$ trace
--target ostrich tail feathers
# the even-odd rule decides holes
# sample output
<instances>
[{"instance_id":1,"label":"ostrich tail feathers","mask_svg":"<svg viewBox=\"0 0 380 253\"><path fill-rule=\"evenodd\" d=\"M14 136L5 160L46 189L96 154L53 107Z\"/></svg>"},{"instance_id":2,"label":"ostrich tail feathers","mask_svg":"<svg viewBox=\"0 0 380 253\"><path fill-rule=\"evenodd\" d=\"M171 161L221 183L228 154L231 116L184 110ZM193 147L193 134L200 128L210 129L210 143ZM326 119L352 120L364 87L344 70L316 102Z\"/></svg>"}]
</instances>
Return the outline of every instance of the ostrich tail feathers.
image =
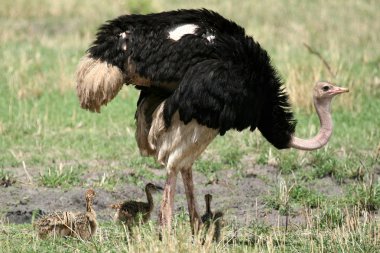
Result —
<instances>
[{"instance_id":1,"label":"ostrich tail feathers","mask_svg":"<svg viewBox=\"0 0 380 253\"><path fill-rule=\"evenodd\" d=\"M90 57L90 55L86 55L81 60L77 68L76 76L77 94L82 108L95 112L100 112L100 107L107 104L109 102L118 94L124 82L124 76L121 70L117 67L101 60Z\"/></svg>"}]
</instances>

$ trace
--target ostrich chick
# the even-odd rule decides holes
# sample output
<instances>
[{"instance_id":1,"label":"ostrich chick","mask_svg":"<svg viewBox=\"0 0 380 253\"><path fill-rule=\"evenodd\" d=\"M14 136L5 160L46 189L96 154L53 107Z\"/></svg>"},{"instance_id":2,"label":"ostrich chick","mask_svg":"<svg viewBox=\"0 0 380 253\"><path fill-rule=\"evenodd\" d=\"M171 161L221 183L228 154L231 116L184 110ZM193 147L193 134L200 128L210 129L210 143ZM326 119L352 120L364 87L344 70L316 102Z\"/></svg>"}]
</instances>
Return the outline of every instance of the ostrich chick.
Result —
<instances>
[{"instance_id":1,"label":"ostrich chick","mask_svg":"<svg viewBox=\"0 0 380 253\"><path fill-rule=\"evenodd\" d=\"M155 185L151 183L149 183L145 186L145 190L147 198L147 202L141 202L130 200L131 201L126 201L122 203L111 205L110 207L117 210L114 217L114 221L119 221L127 225L129 229L134 225L140 222L143 223L147 222L149 220L154 207L154 204L152 194L164 188Z\"/></svg>"},{"instance_id":2,"label":"ostrich chick","mask_svg":"<svg viewBox=\"0 0 380 253\"><path fill-rule=\"evenodd\" d=\"M218 241L220 240L221 230L222 224L223 212L219 211L218 211L214 213L211 211L211 207L212 195L210 194L206 194L205 197L206 208L206 212L201 218L206 233L210 229L210 225L214 225L214 231L213 240Z\"/></svg>"},{"instance_id":3,"label":"ostrich chick","mask_svg":"<svg viewBox=\"0 0 380 253\"><path fill-rule=\"evenodd\" d=\"M36 221L33 225L37 231L39 238L43 239L50 235L51 236L71 236L73 231L72 229L73 225L73 221L75 217L75 215L73 212L61 211L50 213L42 217Z\"/></svg>"},{"instance_id":4,"label":"ostrich chick","mask_svg":"<svg viewBox=\"0 0 380 253\"><path fill-rule=\"evenodd\" d=\"M83 239L88 239L95 233L97 225L96 218L96 214L92 206L95 193L92 189L86 190L86 199L87 213L76 213L68 211L60 211L48 214L42 217L34 223L34 226L37 230L39 238L45 238L50 235L53 236L74 236L79 237Z\"/></svg>"},{"instance_id":5,"label":"ostrich chick","mask_svg":"<svg viewBox=\"0 0 380 253\"><path fill-rule=\"evenodd\" d=\"M85 199L86 197L86 212L84 213L80 213L76 215L73 223L74 227L74 234L75 236L83 239L86 240L90 239L96 232L97 228L97 223L95 210L93 208L93 201L96 194L95 193L92 189L90 189L86 191Z\"/></svg>"}]
</instances>

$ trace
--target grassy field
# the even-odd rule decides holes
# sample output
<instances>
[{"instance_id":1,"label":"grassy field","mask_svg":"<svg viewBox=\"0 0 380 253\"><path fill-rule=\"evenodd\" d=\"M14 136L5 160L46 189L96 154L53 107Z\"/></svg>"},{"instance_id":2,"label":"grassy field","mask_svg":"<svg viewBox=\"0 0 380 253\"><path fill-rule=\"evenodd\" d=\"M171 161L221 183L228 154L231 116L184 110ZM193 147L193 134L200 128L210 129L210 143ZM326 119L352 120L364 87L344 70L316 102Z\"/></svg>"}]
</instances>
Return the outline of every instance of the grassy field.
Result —
<instances>
[{"instance_id":1,"label":"grassy field","mask_svg":"<svg viewBox=\"0 0 380 253\"><path fill-rule=\"evenodd\" d=\"M158 241L154 223L138 228L137 237L129 241L123 228L104 221L99 232L91 242L84 242L74 239L52 239L44 241L37 239L30 224L18 225L8 224L5 218L0 223L0 248L8 252L123 252L371 252L380 252L380 129L380 3L374 0L304 1L299 0L277 1L219 1L139 0L129 1L95 1L3 0L0 9L0 93L0 180L11 179L20 185L29 183L34 187L47 187L65 190L74 187L95 187L111 191L125 184L143 185L146 180L163 179L152 172L160 167L150 158L141 158L134 137L134 116L137 92L130 87L124 88L117 98L97 115L80 109L75 93L74 75L77 63L92 40L99 24L118 15L133 12L145 13L182 8L210 8L239 23L268 51L274 64L285 81L298 120L297 135L308 136L315 134L319 125L312 106L311 90L315 81L328 80L350 88L350 93L342 95L333 102L334 134L329 144L321 150L307 153L293 150L278 151L271 147L258 132L230 132L214 141L195 166L195 170L211 180L225 171L236 170L236 177L247 176L247 168L257 165L274 167L279 174L277 181L273 182L264 177L260 179L271 187L271 194L263 198L267 209L276 211L283 217L290 216L296 210L305 210L303 223L298 226L269 225L262 221L240 229L237 237L234 225L227 225L223 242L201 244L201 238L191 238L186 215L180 213L176 218L175 236ZM332 196L321 193L310 185L317 185L327 178L337 183L341 192ZM111 173L96 185L80 181L79 177L91 171L102 171L106 169ZM135 177L117 178L112 174L126 169L135 170ZM20 171L27 174L27 183L19 179ZM309 52L305 44L319 53L321 58ZM0 215L10 211L0 206ZM331 71L323 64L321 57L327 62Z\"/></svg>"}]
</instances>

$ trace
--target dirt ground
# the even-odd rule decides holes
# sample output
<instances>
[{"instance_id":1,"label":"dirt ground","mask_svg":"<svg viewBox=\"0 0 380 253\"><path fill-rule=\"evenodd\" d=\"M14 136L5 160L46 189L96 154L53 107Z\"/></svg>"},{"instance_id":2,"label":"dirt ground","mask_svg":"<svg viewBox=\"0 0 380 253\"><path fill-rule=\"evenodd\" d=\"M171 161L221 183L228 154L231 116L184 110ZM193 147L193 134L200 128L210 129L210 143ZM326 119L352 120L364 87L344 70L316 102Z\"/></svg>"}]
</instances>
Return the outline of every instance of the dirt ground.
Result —
<instances>
[{"instance_id":1,"label":"dirt ground","mask_svg":"<svg viewBox=\"0 0 380 253\"><path fill-rule=\"evenodd\" d=\"M285 217L265 206L264 199L271 191L271 182L277 182L278 171L275 167L259 165L246 169L238 177L235 170L219 171L217 175L218 180L211 182L201 173L194 172L194 176L199 212L205 212L204 195L210 192L213 196L212 210L222 210L225 214L224 218L227 222L241 226L247 226L255 222L262 222L269 225L285 225ZM15 176L15 182L3 182L0 186L0 211L9 223L31 223L33 212L38 215L59 210L66 210L81 211L85 210L84 193L85 189L80 187L74 187L67 189L41 187L31 179L38 175L38 170L29 169L27 174L23 168L11 168ZM120 201L133 199L147 201L142 187L131 184L121 186L114 190L110 191L99 188L95 190L97 194L94 205L99 220L112 220L113 210L109 209L108 205ZM342 190L338 184L329 177L318 181L314 188L327 195L342 195ZM176 214L187 210L187 206L181 177L179 175L177 183L175 206ZM289 219L289 225L304 223L305 219L302 210L297 210ZM162 194L158 193L154 196L155 202L155 208L153 219L157 219L158 211ZM94 178L98 177L99 171L85 174L82 179L89 183ZM164 177L165 169L153 169L154 173ZM153 183L163 186L165 181L163 179Z\"/></svg>"}]
</instances>

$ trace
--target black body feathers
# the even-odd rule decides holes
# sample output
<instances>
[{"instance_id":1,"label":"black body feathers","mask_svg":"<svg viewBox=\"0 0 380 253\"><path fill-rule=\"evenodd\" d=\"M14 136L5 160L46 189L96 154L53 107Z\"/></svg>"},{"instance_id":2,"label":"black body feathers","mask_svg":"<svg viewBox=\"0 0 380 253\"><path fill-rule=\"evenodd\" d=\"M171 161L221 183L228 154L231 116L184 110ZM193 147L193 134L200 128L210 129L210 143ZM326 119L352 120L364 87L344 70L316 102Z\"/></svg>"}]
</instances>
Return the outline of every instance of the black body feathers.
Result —
<instances>
[{"instance_id":1,"label":"black body feathers","mask_svg":"<svg viewBox=\"0 0 380 253\"><path fill-rule=\"evenodd\" d=\"M286 93L283 90L282 83L271 63L267 52L251 37L246 35L243 28L214 12L203 9L201 10L183 10L144 15L125 15L110 21L100 27L96 39L88 50L90 57L101 60L118 67L125 73L127 82L129 76L138 76L148 81L149 85L135 82L136 87L143 86L139 101L151 94L158 94L165 101L164 116L166 127L170 126L172 117L175 112L179 111L180 119L186 123L196 118L198 123L214 129L218 129L221 135L231 129L242 130L249 127L252 132L257 127L268 141L278 148L286 148L295 129L295 124ZM193 25L196 29L182 35L179 40L173 40L170 36L170 32L183 25ZM164 83L175 84L168 86Z\"/></svg>"}]
</instances>

